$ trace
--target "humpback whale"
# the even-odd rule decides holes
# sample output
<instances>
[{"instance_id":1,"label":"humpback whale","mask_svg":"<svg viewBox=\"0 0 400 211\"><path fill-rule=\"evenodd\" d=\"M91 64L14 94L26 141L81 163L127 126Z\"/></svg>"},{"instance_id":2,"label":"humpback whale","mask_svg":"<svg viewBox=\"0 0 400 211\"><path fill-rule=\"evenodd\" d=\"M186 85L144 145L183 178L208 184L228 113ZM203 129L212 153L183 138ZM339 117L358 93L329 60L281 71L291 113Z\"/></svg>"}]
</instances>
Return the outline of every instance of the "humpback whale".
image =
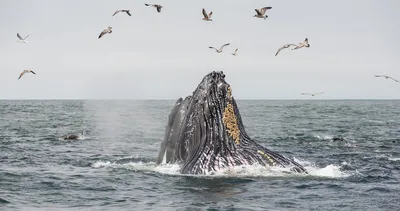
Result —
<instances>
[{"instance_id":1,"label":"humpback whale","mask_svg":"<svg viewBox=\"0 0 400 211\"><path fill-rule=\"evenodd\" d=\"M77 140L81 137L79 135L73 134L69 134L65 136L64 135L64 140ZM83 138L84 134L85 130L84 129L81 133L81 134Z\"/></svg>"},{"instance_id":2,"label":"humpback whale","mask_svg":"<svg viewBox=\"0 0 400 211\"><path fill-rule=\"evenodd\" d=\"M185 174L204 174L233 166L258 164L264 166L272 166L289 167L293 172L307 173L304 167L296 162L266 148L258 144L247 135L235 100L232 95L232 88L225 80L225 76L222 71L218 72L214 71L206 75L191 96L186 97L185 99L179 98L176 102L168 118L164 139L161 145L157 161L157 164L173 163L177 163L181 164L180 173Z\"/></svg>"}]
</instances>

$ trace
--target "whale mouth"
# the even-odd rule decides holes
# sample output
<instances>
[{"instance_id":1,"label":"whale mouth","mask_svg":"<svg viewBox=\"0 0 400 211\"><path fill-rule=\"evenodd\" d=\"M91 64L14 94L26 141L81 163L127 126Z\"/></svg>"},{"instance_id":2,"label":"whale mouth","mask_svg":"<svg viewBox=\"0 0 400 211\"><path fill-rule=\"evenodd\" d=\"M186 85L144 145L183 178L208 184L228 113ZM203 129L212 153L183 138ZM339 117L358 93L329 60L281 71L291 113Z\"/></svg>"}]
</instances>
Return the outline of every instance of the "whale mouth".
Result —
<instances>
[{"instance_id":1,"label":"whale mouth","mask_svg":"<svg viewBox=\"0 0 400 211\"><path fill-rule=\"evenodd\" d=\"M307 171L299 164L265 148L253 141L247 134L244 128L236 102L232 94L232 88L225 80L225 74L222 72L213 72L206 75L191 96L186 97L184 100L178 99L169 117L164 140L162 144L157 163L167 163L178 162L182 164L181 173L186 174L204 174L208 172L215 171L228 167L243 165L259 164L265 166L280 166L285 167L292 166L294 171L301 172Z\"/></svg>"}]
</instances>

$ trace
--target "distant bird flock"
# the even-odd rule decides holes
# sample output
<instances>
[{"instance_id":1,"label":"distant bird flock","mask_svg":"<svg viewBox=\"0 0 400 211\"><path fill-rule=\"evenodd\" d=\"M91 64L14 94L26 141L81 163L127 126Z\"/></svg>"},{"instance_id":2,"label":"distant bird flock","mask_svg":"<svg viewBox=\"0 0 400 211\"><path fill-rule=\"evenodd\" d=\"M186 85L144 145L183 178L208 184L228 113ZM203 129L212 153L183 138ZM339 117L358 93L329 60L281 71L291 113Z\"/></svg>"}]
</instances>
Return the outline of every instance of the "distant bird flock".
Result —
<instances>
[{"instance_id":1,"label":"distant bird flock","mask_svg":"<svg viewBox=\"0 0 400 211\"><path fill-rule=\"evenodd\" d=\"M282 50L286 49L291 48L291 50L297 50L305 47L309 49L310 45L306 37L304 41L297 44L286 44L280 47L275 54L276 57ZM259 9L255 9L256 14L252 17L260 18L265 20L269 17L266 14L267 11L272 9L272 7L263 7ZM204 8L202 10L203 17L202 20L207 21L212 21L211 17L213 13L211 10L208 14ZM98 37L98 39L102 38L104 35L112 33L112 28L113 27L109 26L102 31ZM159 14L162 10L163 6L158 4L151 4L145 3L145 6L154 7ZM29 33L27 36L23 37L17 32L17 38L18 38L17 42L24 43L28 43L27 38L29 37ZM130 10L125 9L121 9L114 12L111 16L114 16L120 13L126 13L126 15L131 16ZM230 43L226 43L219 48L216 48L212 46L208 48L213 49L218 53L223 53L223 48L230 45ZM18 80L27 73L37 74L31 70L24 70L19 74ZM397 80L392 77L385 75L373 75L376 77L380 77L393 80L395 82L400 82ZM314 96L319 95L325 92L320 92L318 93L301 93L301 95L305 95ZM230 55L237 56L238 54L238 48L236 48L234 52Z\"/></svg>"}]
</instances>

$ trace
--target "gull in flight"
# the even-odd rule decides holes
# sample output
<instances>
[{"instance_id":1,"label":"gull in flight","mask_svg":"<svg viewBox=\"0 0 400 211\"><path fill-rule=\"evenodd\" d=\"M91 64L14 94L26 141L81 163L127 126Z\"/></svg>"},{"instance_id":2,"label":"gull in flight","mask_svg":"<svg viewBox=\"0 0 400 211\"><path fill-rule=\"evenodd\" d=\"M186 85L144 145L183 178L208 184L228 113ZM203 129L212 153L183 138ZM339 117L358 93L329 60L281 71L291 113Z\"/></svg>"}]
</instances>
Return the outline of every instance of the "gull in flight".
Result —
<instances>
[{"instance_id":1,"label":"gull in flight","mask_svg":"<svg viewBox=\"0 0 400 211\"><path fill-rule=\"evenodd\" d=\"M287 44L285 45L284 45L278 49L278 50L275 55L276 57L278 55L281 50L288 48L291 46L298 46L294 44Z\"/></svg>"},{"instance_id":2,"label":"gull in flight","mask_svg":"<svg viewBox=\"0 0 400 211\"><path fill-rule=\"evenodd\" d=\"M309 48L310 46L308 42L308 38L305 38L304 42L299 43L296 47L291 50L294 50L299 49L305 47Z\"/></svg>"},{"instance_id":3,"label":"gull in flight","mask_svg":"<svg viewBox=\"0 0 400 211\"><path fill-rule=\"evenodd\" d=\"M129 10L118 10L116 11L115 12L112 16L114 16L119 13L122 12L124 12L130 16L132 15L130 14Z\"/></svg>"},{"instance_id":4,"label":"gull in flight","mask_svg":"<svg viewBox=\"0 0 400 211\"><path fill-rule=\"evenodd\" d=\"M265 14L267 10L272 9L272 7L264 7L260 9L255 9L255 10L257 14L252 17L263 18L265 19L269 17L266 15Z\"/></svg>"},{"instance_id":5,"label":"gull in flight","mask_svg":"<svg viewBox=\"0 0 400 211\"><path fill-rule=\"evenodd\" d=\"M399 81L389 76L383 75L373 75L376 77L383 77L387 79L391 79L396 82L400 82Z\"/></svg>"},{"instance_id":6,"label":"gull in flight","mask_svg":"<svg viewBox=\"0 0 400 211\"><path fill-rule=\"evenodd\" d=\"M30 73L37 74L31 70L25 70L21 72L19 77L18 80L26 73Z\"/></svg>"},{"instance_id":7,"label":"gull in flight","mask_svg":"<svg viewBox=\"0 0 400 211\"><path fill-rule=\"evenodd\" d=\"M234 56L238 55L237 54L238 48L236 48L234 52L231 54Z\"/></svg>"},{"instance_id":8,"label":"gull in flight","mask_svg":"<svg viewBox=\"0 0 400 211\"><path fill-rule=\"evenodd\" d=\"M103 30L99 36L98 39L99 39L103 36L108 33L111 34L112 32L112 27L109 26L108 28Z\"/></svg>"},{"instance_id":9,"label":"gull in flight","mask_svg":"<svg viewBox=\"0 0 400 211\"><path fill-rule=\"evenodd\" d=\"M301 93L301 95L309 95L313 96L325 93L323 92L319 92L321 93Z\"/></svg>"},{"instance_id":10,"label":"gull in flight","mask_svg":"<svg viewBox=\"0 0 400 211\"><path fill-rule=\"evenodd\" d=\"M206 12L204 8L203 8L202 12L204 17L202 20L208 21L212 21L211 17L212 15L212 10L208 15Z\"/></svg>"},{"instance_id":11,"label":"gull in flight","mask_svg":"<svg viewBox=\"0 0 400 211\"><path fill-rule=\"evenodd\" d=\"M19 33L17 33L17 37L20 39L16 41L18 42L27 43L29 42L26 40L29 36L29 33L26 37L22 38Z\"/></svg>"},{"instance_id":12,"label":"gull in flight","mask_svg":"<svg viewBox=\"0 0 400 211\"><path fill-rule=\"evenodd\" d=\"M221 49L217 49L214 47L211 46L208 48L212 49L216 49L214 50L218 53L221 53L223 48L226 46L230 45L230 43L228 43L223 45L219 48Z\"/></svg>"},{"instance_id":13,"label":"gull in flight","mask_svg":"<svg viewBox=\"0 0 400 211\"><path fill-rule=\"evenodd\" d=\"M156 4L149 4L145 3L146 6L151 6L156 8L159 13L160 13L162 8L163 8L163 6Z\"/></svg>"}]
</instances>

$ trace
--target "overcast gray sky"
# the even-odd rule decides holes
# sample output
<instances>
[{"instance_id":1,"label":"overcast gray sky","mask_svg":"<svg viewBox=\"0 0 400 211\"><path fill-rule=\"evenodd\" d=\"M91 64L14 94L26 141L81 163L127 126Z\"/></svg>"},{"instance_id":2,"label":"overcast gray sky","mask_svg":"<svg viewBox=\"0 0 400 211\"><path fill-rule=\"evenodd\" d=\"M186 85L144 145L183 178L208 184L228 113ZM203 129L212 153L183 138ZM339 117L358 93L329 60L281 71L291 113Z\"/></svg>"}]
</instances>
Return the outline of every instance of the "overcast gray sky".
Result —
<instances>
[{"instance_id":1,"label":"overcast gray sky","mask_svg":"<svg viewBox=\"0 0 400 211\"><path fill-rule=\"evenodd\" d=\"M283 0L214 0L192 1L164 0L144 1L122 0L115 1L97 0L37 0L0 0L0 57L0 99L176 99L191 94L204 75L214 70L224 70L227 82L231 84L236 99L307 99L301 92L326 92L313 99L400 99L400 84L381 78L375 78L373 74L386 74L400 79L400 41L400 23L400 0L340 0L332 1L310 0L295 1ZM282 44L302 42L307 36L311 47L294 51L284 50L275 58L274 53ZM267 11L269 18L265 20L254 18L254 9L272 5L272 10ZM208 11L213 11L213 22L203 22L201 11L203 7ZM220 55L207 47L218 46L228 42L232 43ZM17 31L23 36L30 33L29 44L17 43ZM26 75L20 80L16 80L23 69L33 69L38 75ZM164 5L161 14L153 8L144 6L144 2ZM113 26L113 32L97 40L98 34L108 26ZM132 17L122 14L112 17L113 12L119 9L130 9ZM240 49L236 58L230 54L236 48Z\"/></svg>"}]
</instances>

